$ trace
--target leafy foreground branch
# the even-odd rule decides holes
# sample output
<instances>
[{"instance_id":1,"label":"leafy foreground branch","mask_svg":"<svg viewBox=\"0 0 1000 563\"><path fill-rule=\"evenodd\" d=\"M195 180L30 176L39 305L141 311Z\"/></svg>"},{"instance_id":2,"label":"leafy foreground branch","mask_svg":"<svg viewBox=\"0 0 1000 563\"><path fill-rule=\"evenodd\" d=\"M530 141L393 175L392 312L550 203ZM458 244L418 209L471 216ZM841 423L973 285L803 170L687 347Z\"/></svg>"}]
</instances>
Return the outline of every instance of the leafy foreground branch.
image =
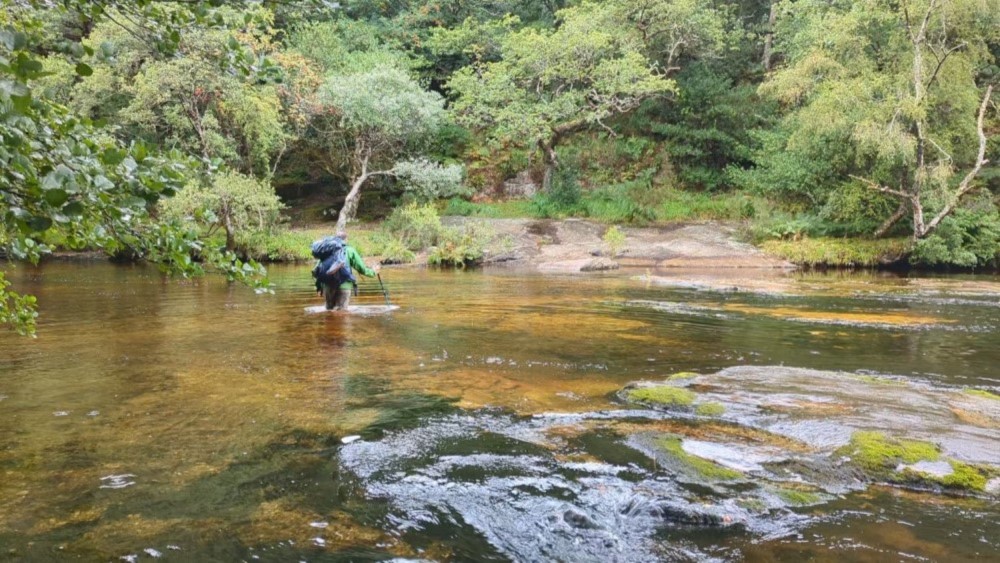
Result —
<instances>
[{"instance_id":1,"label":"leafy foreground branch","mask_svg":"<svg viewBox=\"0 0 1000 563\"><path fill-rule=\"evenodd\" d=\"M45 39L37 11L13 10L0 16L0 234L0 250L9 257L34 263L52 250L48 241L56 240L69 249L100 248L118 257L155 262L167 273L188 277L216 270L232 280L245 282L261 290L268 288L263 268L254 262L244 262L230 252L204 246L193 225L179 221L159 221L150 213L159 200L173 196L198 170L201 164L178 152L155 153L139 142L126 143L116 138L113 131L98 126L48 98L38 81L47 75L36 49ZM36 298L14 292L5 278L0 277L0 321L23 334L35 333ZM75 59L94 54L76 43L67 46L66 58ZM78 76L88 76L94 71L82 61L75 66ZM170 33L170 26L152 18L147 23ZM190 13L194 21L209 15L199 9Z\"/></svg>"}]
</instances>

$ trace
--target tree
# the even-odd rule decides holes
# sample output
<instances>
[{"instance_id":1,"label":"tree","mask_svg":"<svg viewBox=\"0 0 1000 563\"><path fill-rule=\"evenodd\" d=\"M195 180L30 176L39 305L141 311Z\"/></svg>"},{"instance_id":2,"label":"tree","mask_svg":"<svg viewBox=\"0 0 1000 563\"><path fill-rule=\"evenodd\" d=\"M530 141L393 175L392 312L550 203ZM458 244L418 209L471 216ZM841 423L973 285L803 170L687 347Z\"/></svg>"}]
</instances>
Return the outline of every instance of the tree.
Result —
<instances>
[{"instance_id":1,"label":"tree","mask_svg":"<svg viewBox=\"0 0 1000 563\"><path fill-rule=\"evenodd\" d=\"M189 158L175 151L156 152L141 142L125 142L49 98L38 82L45 74L39 47L44 44L39 14L54 9L89 20L117 17L106 12L118 3L70 0L54 4L32 1L12 5L0 15L0 218L0 247L6 256L35 262L50 249L46 242L55 233L71 247L95 247L156 262L179 274L192 276L205 270L191 259L194 254L202 255L205 264L225 272L229 278L264 284L263 271L257 264L240 262L233 255L205 247L188 226L172 222L154 222L149 210L160 198L172 196L194 172ZM148 36L167 53L176 45L182 25L205 20L212 13L208 3L192 3L169 7L150 0L139 0L119 5L135 17L129 20L156 31ZM34 298L11 291L5 279L0 282L0 322L8 323L25 334L34 332ZM78 77L92 76L93 68L82 60L96 51L69 38L61 47Z\"/></svg>"},{"instance_id":2,"label":"tree","mask_svg":"<svg viewBox=\"0 0 1000 563\"><path fill-rule=\"evenodd\" d=\"M236 172L223 172L215 175L210 183L195 182L185 187L175 196L161 203L165 216L176 219L193 221L207 228L209 237L216 229L222 229L226 236L226 250L236 251L236 235L248 231L264 231L278 224L283 205L268 183Z\"/></svg>"},{"instance_id":3,"label":"tree","mask_svg":"<svg viewBox=\"0 0 1000 563\"><path fill-rule=\"evenodd\" d=\"M848 166L839 170L841 184L858 182L876 192L898 199L898 205L875 232L884 235L899 220L909 215L914 241L930 236L978 185L976 180L987 162L987 123L994 86L981 71L994 61L989 47L1000 40L1000 3L996 0L905 0L896 4L878 1L834 2L800 0L783 2L779 10L777 43L788 64L777 72L762 89L792 108L787 123L792 124L788 143L811 143L808 138L836 138L847 147L851 156Z\"/></svg>"},{"instance_id":4,"label":"tree","mask_svg":"<svg viewBox=\"0 0 1000 563\"><path fill-rule=\"evenodd\" d=\"M605 122L611 117L631 111L651 97L675 91L675 85L642 54L642 43L635 30L619 19L616 5L588 3L558 12L559 26L555 29L526 28L513 32L502 40L500 60L481 62L456 72L447 85L456 98L452 109L462 124L487 130L496 143L535 148L541 151L545 164L544 189L550 188L553 172L558 163L557 146L570 133L594 126L610 129Z\"/></svg>"},{"instance_id":5,"label":"tree","mask_svg":"<svg viewBox=\"0 0 1000 563\"><path fill-rule=\"evenodd\" d=\"M206 162L215 160L247 173L268 176L292 139L294 130L281 98L282 85L266 77L249 80L240 73L232 73L224 62L228 59L227 43L234 42L255 58L273 55L275 50L270 23L274 14L258 7L239 14L229 9L220 11L226 29L205 28L198 33L184 32L176 47L183 56L159 57L152 54L155 48L141 42L110 20L97 24L83 43L94 50L95 56L85 58L94 71L68 92L66 103L85 114L120 126L119 135L128 138L140 138L156 145L174 147L201 157ZM271 57L268 72L284 71Z\"/></svg>"},{"instance_id":6,"label":"tree","mask_svg":"<svg viewBox=\"0 0 1000 563\"><path fill-rule=\"evenodd\" d=\"M337 226L340 230L355 216L362 188L371 178L379 176L406 179L443 197L456 194L461 188L459 166L444 166L425 160L411 160L422 155L425 144L441 127L446 117L442 99L438 94L425 91L403 71L387 67L378 67L372 70L355 74L330 76L320 90L314 125L318 140L325 147L326 165L332 175L345 168L350 179L350 188L338 217Z\"/></svg>"}]
</instances>

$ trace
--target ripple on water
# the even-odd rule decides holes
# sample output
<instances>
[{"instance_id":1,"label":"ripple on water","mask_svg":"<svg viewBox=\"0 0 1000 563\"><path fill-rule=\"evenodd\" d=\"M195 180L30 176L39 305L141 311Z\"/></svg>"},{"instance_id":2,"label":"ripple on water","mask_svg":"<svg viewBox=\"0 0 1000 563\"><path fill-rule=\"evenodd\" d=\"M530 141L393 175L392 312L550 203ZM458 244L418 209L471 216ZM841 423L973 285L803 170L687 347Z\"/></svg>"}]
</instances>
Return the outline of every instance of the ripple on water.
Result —
<instances>
[{"instance_id":1,"label":"ripple on water","mask_svg":"<svg viewBox=\"0 0 1000 563\"><path fill-rule=\"evenodd\" d=\"M115 475L110 475L100 478L101 484L99 488L104 489L122 489L136 484L135 477L137 476L133 474L117 474Z\"/></svg>"}]
</instances>

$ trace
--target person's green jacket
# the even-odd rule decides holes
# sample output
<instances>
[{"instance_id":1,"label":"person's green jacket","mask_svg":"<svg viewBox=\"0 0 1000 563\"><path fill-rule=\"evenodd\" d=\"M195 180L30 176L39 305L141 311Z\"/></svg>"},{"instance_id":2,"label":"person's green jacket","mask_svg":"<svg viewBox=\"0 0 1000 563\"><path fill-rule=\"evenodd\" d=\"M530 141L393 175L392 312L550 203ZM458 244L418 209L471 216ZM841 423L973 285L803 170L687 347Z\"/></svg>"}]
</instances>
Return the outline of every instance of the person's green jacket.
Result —
<instances>
[{"instance_id":1,"label":"person's green jacket","mask_svg":"<svg viewBox=\"0 0 1000 563\"><path fill-rule=\"evenodd\" d=\"M360 273L367 277L374 277L377 273L365 264L360 253L353 247L349 245L345 247L345 253L349 264L353 271ZM341 288L343 289L352 287L353 283L349 281L341 284Z\"/></svg>"}]
</instances>

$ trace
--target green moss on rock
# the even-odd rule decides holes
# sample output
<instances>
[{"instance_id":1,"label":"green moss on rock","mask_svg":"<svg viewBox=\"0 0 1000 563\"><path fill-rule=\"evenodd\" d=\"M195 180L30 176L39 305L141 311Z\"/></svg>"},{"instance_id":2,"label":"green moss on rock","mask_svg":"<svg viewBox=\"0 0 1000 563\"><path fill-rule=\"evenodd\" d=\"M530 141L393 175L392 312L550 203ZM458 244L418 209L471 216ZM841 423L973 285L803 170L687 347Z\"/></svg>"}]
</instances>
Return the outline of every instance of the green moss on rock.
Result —
<instances>
[{"instance_id":1,"label":"green moss on rock","mask_svg":"<svg viewBox=\"0 0 1000 563\"><path fill-rule=\"evenodd\" d=\"M964 392L971 395L988 399L1000 401L1000 395L998 395L988 391L977 389L965 389Z\"/></svg>"},{"instance_id":2,"label":"green moss on rock","mask_svg":"<svg viewBox=\"0 0 1000 563\"><path fill-rule=\"evenodd\" d=\"M793 506L807 506L821 503L824 499L819 493L805 491L794 489L779 489L776 493L783 501Z\"/></svg>"},{"instance_id":3,"label":"green moss on rock","mask_svg":"<svg viewBox=\"0 0 1000 563\"><path fill-rule=\"evenodd\" d=\"M880 432L858 431L853 434L849 444L840 450L841 454L849 456L855 465L876 476L885 477L891 474L900 463L916 463L920 461L934 461L940 458L940 451L935 444L927 442L891 438Z\"/></svg>"},{"instance_id":4,"label":"green moss on rock","mask_svg":"<svg viewBox=\"0 0 1000 563\"><path fill-rule=\"evenodd\" d=\"M695 393L682 388L667 386L656 386L639 388L629 391L628 396L629 400L640 402L664 405L687 406L691 405L694 401L696 397Z\"/></svg>"},{"instance_id":5,"label":"green moss on rock","mask_svg":"<svg viewBox=\"0 0 1000 563\"><path fill-rule=\"evenodd\" d=\"M905 386L908 384L904 381L882 377L878 377L867 375L852 375L851 379L874 385L901 386Z\"/></svg>"},{"instance_id":6,"label":"green moss on rock","mask_svg":"<svg viewBox=\"0 0 1000 563\"><path fill-rule=\"evenodd\" d=\"M725 412L725 408L722 404L714 402L697 405L695 413L701 416L720 416Z\"/></svg>"},{"instance_id":7,"label":"green moss on rock","mask_svg":"<svg viewBox=\"0 0 1000 563\"><path fill-rule=\"evenodd\" d=\"M739 479L744 475L738 471L724 467L712 461L692 455L683 450L681 437L670 436L660 439L656 442L663 452L667 454L692 474L707 481L729 481Z\"/></svg>"},{"instance_id":8,"label":"green moss on rock","mask_svg":"<svg viewBox=\"0 0 1000 563\"><path fill-rule=\"evenodd\" d=\"M980 492L985 491L988 479L987 470L978 466L957 461L951 459L950 463L953 469L953 473L943 477L938 482L947 487Z\"/></svg>"},{"instance_id":9,"label":"green moss on rock","mask_svg":"<svg viewBox=\"0 0 1000 563\"><path fill-rule=\"evenodd\" d=\"M676 380L691 379L695 378L699 376L699 374L692 372L679 372L669 376L667 379L670 380Z\"/></svg>"},{"instance_id":10,"label":"green moss on rock","mask_svg":"<svg viewBox=\"0 0 1000 563\"><path fill-rule=\"evenodd\" d=\"M880 432L864 432L860 431L853 434L850 443L839 453L849 456L852 462L874 478L901 484L920 485L937 485L950 489L977 492L984 492L990 478L1000 470L982 465L971 464L951 459L942 459L939 448L934 444L928 442L891 438ZM953 472L946 475L937 475L932 472L925 472L913 467L899 467L925 461L932 462L938 460L949 463Z\"/></svg>"}]
</instances>

